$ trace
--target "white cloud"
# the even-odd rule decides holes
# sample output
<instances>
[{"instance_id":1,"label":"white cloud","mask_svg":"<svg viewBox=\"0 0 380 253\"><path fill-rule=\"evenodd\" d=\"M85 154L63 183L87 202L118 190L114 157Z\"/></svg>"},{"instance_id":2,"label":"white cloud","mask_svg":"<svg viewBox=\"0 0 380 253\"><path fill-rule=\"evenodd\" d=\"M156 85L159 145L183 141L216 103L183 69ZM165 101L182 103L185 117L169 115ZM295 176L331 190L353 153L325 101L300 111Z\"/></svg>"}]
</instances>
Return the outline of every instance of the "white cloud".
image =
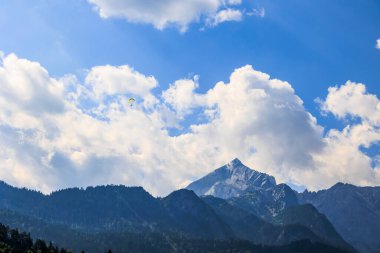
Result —
<instances>
[{"instance_id":1,"label":"white cloud","mask_svg":"<svg viewBox=\"0 0 380 253\"><path fill-rule=\"evenodd\" d=\"M151 76L147 77L139 73L128 66L122 66L116 67L107 65L105 66L98 66L91 69L87 76L85 81L87 85L93 86L92 87L94 94L98 97L104 96L126 94L135 95L140 97L144 97L149 94L151 89L155 88L158 84L156 79Z\"/></svg>"},{"instance_id":2,"label":"white cloud","mask_svg":"<svg viewBox=\"0 0 380 253\"><path fill-rule=\"evenodd\" d=\"M165 91L163 92L162 97L165 102L173 107L179 116L183 116L186 114L191 113L191 109L198 106L203 103L203 97L194 93L195 89L198 88L198 76L195 76L193 80L186 79L178 80Z\"/></svg>"},{"instance_id":3,"label":"white cloud","mask_svg":"<svg viewBox=\"0 0 380 253\"><path fill-rule=\"evenodd\" d=\"M87 77L87 84L82 85L72 76L54 80L39 64L18 58L14 55L8 55L3 60L3 65L0 69L0 101L1 105L0 141L2 148L0 178L16 185L36 188L46 191L67 186L113 183L144 184L154 192L158 189L155 179L164 182L170 179L161 178L160 170L164 164L153 165L155 153L152 144L156 147L163 146L162 138L167 136L164 128L165 118L155 112L147 112L142 108L129 108L127 96L115 96L116 92L131 92L142 96L139 101L143 105L153 99L147 87L155 88L156 82L154 78L145 76L124 66L112 68L108 67L91 69ZM164 186L173 188L173 183L168 181ZM151 159L145 162L144 155L148 155ZM121 79L128 84L126 89ZM161 186L160 190L166 189ZM99 93L102 97L98 98Z\"/></svg>"},{"instance_id":4,"label":"white cloud","mask_svg":"<svg viewBox=\"0 0 380 253\"><path fill-rule=\"evenodd\" d=\"M186 148L193 160L201 158L205 160L210 157L222 164L226 157L241 157L248 165L276 176L279 181L305 185L312 190L329 187L339 181L361 185L378 185L380 181L380 169L372 165L377 158L372 158L363 153L360 148L369 148L380 141L379 118L379 101L376 96L366 93L364 85L349 82L338 88L330 88L326 100L322 102L323 109L327 112L331 112L339 118L346 118L348 115L361 118L361 122L347 127L342 131L331 129L324 137L322 127L318 125L315 118L304 109L302 101L295 93L289 83L274 79L263 73L253 70L249 65L234 71L228 84L220 82L214 88L203 95L207 102L206 108L214 110L210 122L202 125L192 126L193 132L189 134L177 137L177 141L183 141L193 149ZM192 96L201 96L199 93Z\"/></svg>"},{"instance_id":5,"label":"white cloud","mask_svg":"<svg viewBox=\"0 0 380 253\"><path fill-rule=\"evenodd\" d=\"M380 140L377 112L378 98L366 93L364 85L349 82L338 88L331 88L326 99L321 102L326 113L331 112L339 118L350 116L359 117L361 121L342 130L331 130L324 136L323 129L305 108L289 83L275 79L248 66L237 69L232 73L228 82L220 82L205 93L197 93L198 78L177 80L158 98L150 91L158 86L156 79L138 72L127 66L100 66L92 68L88 73L84 83L71 74L58 79L50 77L47 71L37 63L22 59L12 54L4 56L0 74L0 178L12 184L40 189L46 192L58 188L115 183L113 184L141 185L154 194L162 195L210 171L236 157L240 158L251 167L274 175L281 181L305 184L312 189L327 187L338 181L367 185L379 184L380 180L379 169L370 167L375 161L360 151L361 147L369 147ZM176 136L169 136L169 127L178 127L181 121L205 115L205 123L190 126L190 130ZM129 93L139 97L132 109L127 102ZM187 115L204 111L198 115ZM352 105L366 105L362 108Z\"/></svg>"},{"instance_id":6,"label":"white cloud","mask_svg":"<svg viewBox=\"0 0 380 253\"><path fill-rule=\"evenodd\" d=\"M380 124L380 102L376 96L366 92L366 88L364 84L355 83L348 81L346 84L340 87L330 87L328 95L322 106L323 111L330 112L339 118L343 118L352 117L360 118L364 120L372 122L374 124Z\"/></svg>"},{"instance_id":7,"label":"white cloud","mask_svg":"<svg viewBox=\"0 0 380 253\"><path fill-rule=\"evenodd\" d=\"M47 71L37 63L28 61L23 59L18 59L16 55L11 54L2 59L2 65L0 68L0 106L2 109L0 112L0 121L9 123L20 128L27 128L32 127L38 123L35 117L43 117L49 114L59 113L64 110L63 89L62 83L50 77Z\"/></svg>"},{"instance_id":8,"label":"white cloud","mask_svg":"<svg viewBox=\"0 0 380 253\"><path fill-rule=\"evenodd\" d=\"M377 39L376 44L376 48L379 49L380 49L380 39Z\"/></svg>"},{"instance_id":9,"label":"white cloud","mask_svg":"<svg viewBox=\"0 0 380 253\"><path fill-rule=\"evenodd\" d=\"M230 83L217 83L214 88L204 94L204 98L207 102L207 109L212 111L209 122L205 124L192 126L192 133L178 137L176 141L190 146L185 149L191 160L199 159L208 160L210 164L216 163L221 164L230 158L239 157L253 167L274 174L283 180L287 179L288 170L310 169L314 166L310 153L317 152L323 148L322 133L322 128L316 124L316 120L304 109L301 99L295 94L289 83L274 79L270 79L268 75L254 70L250 65L234 71L230 78ZM199 175L205 172L200 171Z\"/></svg>"},{"instance_id":10,"label":"white cloud","mask_svg":"<svg viewBox=\"0 0 380 253\"><path fill-rule=\"evenodd\" d=\"M180 1L172 0L162 0L160 1L152 0L87 0L91 3L94 4L101 17L105 18L114 17L124 18L131 22L154 24L154 27L161 30L171 25L179 27L182 32L186 31L190 23L200 21L202 18L215 16L218 11L227 7L228 6L236 6L241 4L241 0L184 0ZM236 20L236 12L234 20Z\"/></svg>"},{"instance_id":11,"label":"white cloud","mask_svg":"<svg viewBox=\"0 0 380 253\"><path fill-rule=\"evenodd\" d=\"M211 26L216 26L220 24L221 23L229 21L241 21L243 17L243 15L241 11L236 9L232 9L228 8L220 11L215 14L215 16L209 17L208 24Z\"/></svg>"},{"instance_id":12,"label":"white cloud","mask_svg":"<svg viewBox=\"0 0 380 253\"><path fill-rule=\"evenodd\" d=\"M334 184L339 181L363 186L380 184L380 168L372 168L373 159L360 151L359 147L364 147L369 148L371 145L380 141L380 130L377 128L364 123L345 127L342 131L334 130L330 130L325 138L326 145L323 151L314 155L316 171L303 171L301 177L304 185L311 185L313 190L323 188ZM317 178L321 181L317 182Z\"/></svg>"},{"instance_id":13,"label":"white cloud","mask_svg":"<svg viewBox=\"0 0 380 253\"><path fill-rule=\"evenodd\" d=\"M362 185L378 185L380 182L380 169L378 164L376 164L376 157L372 158L361 152L360 148L370 148L380 142L380 101L375 95L367 94L365 84L349 82L339 87L330 87L328 95L321 105L324 112L329 112L339 118L349 120L353 117L357 122L347 126L341 131L333 129L328 132L326 138L327 145L323 152L316 156L316 165L319 169L320 176L325 176L325 183L332 185L337 180ZM375 167L372 166L375 162Z\"/></svg>"},{"instance_id":14,"label":"white cloud","mask_svg":"<svg viewBox=\"0 0 380 253\"><path fill-rule=\"evenodd\" d=\"M247 13L248 16L254 16L261 17L261 18L265 17L265 9L263 8L259 8L261 9L254 9L250 12Z\"/></svg>"}]
</instances>

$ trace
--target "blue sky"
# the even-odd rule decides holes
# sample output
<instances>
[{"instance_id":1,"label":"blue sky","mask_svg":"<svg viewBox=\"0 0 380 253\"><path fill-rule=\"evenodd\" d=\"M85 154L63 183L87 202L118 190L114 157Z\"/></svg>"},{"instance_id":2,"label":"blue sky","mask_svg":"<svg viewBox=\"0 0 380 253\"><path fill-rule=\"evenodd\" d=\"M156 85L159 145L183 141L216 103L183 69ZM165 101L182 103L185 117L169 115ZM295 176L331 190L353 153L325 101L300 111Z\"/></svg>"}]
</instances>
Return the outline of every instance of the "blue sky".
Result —
<instances>
[{"instance_id":1,"label":"blue sky","mask_svg":"<svg viewBox=\"0 0 380 253\"><path fill-rule=\"evenodd\" d=\"M1 31L3 35L0 44L2 51L7 53L14 52L23 57L38 61L54 76L76 72L97 65L109 64L118 65L127 64L144 73L148 73L155 76L163 87L176 80L196 73L202 77L200 90L206 90L220 80L226 80L233 69L249 64L278 78L289 81L307 104L312 107L313 99L317 96L323 96L329 86L343 83L347 80L365 82L369 91L379 94L378 84L380 77L377 73L380 63L379 52L376 52L375 43L379 36L380 18L380 5L378 1L320 1L316 2L267 0L247 1L243 8L265 8L265 17L245 17L243 21L226 23L200 31L202 24L196 23L191 24L188 31L182 35L176 28L168 28L162 31L155 29L150 24L132 24L120 18L101 19L90 4L84 0L52 1L27 1L17 0L12 2L1 1Z\"/></svg>"},{"instance_id":2,"label":"blue sky","mask_svg":"<svg viewBox=\"0 0 380 253\"><path fill-rule=\"evenodd\" d=\"M39 62L49 73L50 77L58 79L67 74L75 75L80 83L84 82L92 67L108 65L115 66L127 65L146 76L154 76L158 84L150 91L157 98L179 79L191 79L196 75L200 76L195 93L201 95L212 89L219 80L227 83L231 74L235 69L251 64L254 69L268 74L273 78L289 82L297 95L304 101L305 110L316 118L319 126L323 127L324 138L332 128L341 131L345 126L370 119L359 112L335 111L326 105L325 112L321 114L321 105L315 102L316 97L326 102L329 87L343 85L348 81L365 84L367 93L380 97L380 50L376 48L376 40L380 38L380 2L375 0L356 1L352 0L332 0L312 1L290 0L245 0L219 6L216 12L223 8L238 10L243 14L241 20L225 22L215 25L210 25L207 20L209 14L203 14L200 19L187 22L185 31L175 23L159 29L151 22L136 21L129 17L101 17L98 10L102 8L103 1L69 0L65 1L49 0L20 0L8 1L0 0L0 50L6 55L13 53L32 62ZM200 115L204 108L195 105L190 114L177 116L182 117L180 129L166 126L171 136L190 132L189 126L205 121L204 116ZM377 140L373 140L370 145L359 144L359 148L373 159L378 155ZM179 186L179 181L186 182L204 173L210 167L185 176L171 185ZM81 182L71 182L59 182L59 187L82 184ZM110 181L86 181L82 185L114 182ZM262 163L246 158L249 165ZM211 164L221 164L222 155ZM30 187L42 188L42 184L36 183ZM21 184L16 177L8 180ZM268 172L280 173L274 169L268 169ZM292 181L283 175L284 181ZM261 10L266 15L257 15ZM297 184L308 185L298 180ZM46 189L55 188L46 185ZM377 129L378 125L370 125ZM147 182L148 189L151 183Z\"/></svg>"}]
</instances>

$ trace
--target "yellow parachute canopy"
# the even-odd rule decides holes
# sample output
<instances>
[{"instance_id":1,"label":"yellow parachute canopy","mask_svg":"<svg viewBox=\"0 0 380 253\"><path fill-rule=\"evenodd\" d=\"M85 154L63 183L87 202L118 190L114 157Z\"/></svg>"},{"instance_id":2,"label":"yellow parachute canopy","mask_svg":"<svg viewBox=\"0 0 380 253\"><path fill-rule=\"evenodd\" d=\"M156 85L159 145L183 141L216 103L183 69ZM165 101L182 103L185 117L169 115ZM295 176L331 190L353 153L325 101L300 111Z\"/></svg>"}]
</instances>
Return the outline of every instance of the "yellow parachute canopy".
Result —
<instances>
[{"instance_id":1,"label":"yellow parachute canopy","mask_svg":"<svg viewBox=\"0 0 380 253\"><path fill-rule=\"evenodd\" d=\"M135 99L134 98L130 98L128 101L128 103L131 107L135 101Z\"/></svg>"}]
</instances>

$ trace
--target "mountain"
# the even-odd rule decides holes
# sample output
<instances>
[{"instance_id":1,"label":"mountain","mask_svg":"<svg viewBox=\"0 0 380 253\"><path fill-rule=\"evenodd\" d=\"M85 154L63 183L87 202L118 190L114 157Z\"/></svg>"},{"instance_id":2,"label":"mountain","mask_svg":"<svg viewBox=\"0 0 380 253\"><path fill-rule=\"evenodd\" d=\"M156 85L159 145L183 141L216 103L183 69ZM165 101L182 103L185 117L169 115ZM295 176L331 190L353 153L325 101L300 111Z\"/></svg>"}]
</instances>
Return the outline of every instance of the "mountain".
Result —
<instances>
[{"instance_id":1,"label":"mountain","mask_svg":"<svg viewBox=\"0 0 380 253\"><path fill-rule=\"evenodd\" d=\"M209 238L226 239L231 239L235 237L231 229L214 211L211 207L204 202L192 191L183 189L174 192L161 200L171 218L176 221L177 227L189 234L197 235L197 237L211 239Z\"/></svg>"},{"instance_id":2,"label":"mountain","mask_svg":"<svg viewBox=\"0 0 380 253\"><path fill-rule=\"evenodd\" d=\"M218 208L212 203L200 198L192 191L184 189L176 191L163 198L154 198L141 187L109 186L89 187L85 189L76 188L57 191L47 195L37 192L13 187L0 182L0 221L7 225L18 228L30 233L34 237L38 237L78 251L84 249L89 252L101 253L111 246L119 252L125 252L129 249L134 249L138 252L169 252L194 246L197 252L203 252L202 247L213 249L214 246L229 249L255 248L257 252L290 252L293 247L299 248L299 252L311 252L315 249L323 248L328 252L349 252L336 250L335 246L329 246L307 227L298 224L282 225L273 225L253 214L231 205L225 200ZM252 244L256 242L277 247L258 248ZM281 194L274 194L278 200L283 199ZM245 239L251 241L250 243L240 241ZM291 245L285 248L279 245Z\"/></svg>"},{"instance_id":3,"label":"mountain","mask_svg":"<svg viewBox=\"0 0 380 253\"><path fill-rule=\"evenodd\" d=\"M270 222L280 224L289 224L289 222L296 222L308 228L313 228L313 232L325 239L332 239L335 245L347 245L346 241L363 253L380 253L380 187L359 187L352 185L339 183L329 189L316 192L306 191L298 194L285 184L276 184L274 177L250 169L241 163L238 159L234 160L191 184L186 188L194 191L198 196L209 195L225 199L230 205L235 206ZM298 206L307 203L314 205L318 211L314 210L309 206ZM325 218L319 214L325 214ZM293 220L303 218L302 220Z\"/></svg>"},{"instance_id":4,"label":"mountain","mask_svg":"<svg viewBox=\"0 0 380 253\"><path fill-rule=\"evenodd\" d=\"M261 188L254 189L250 189L244 192L236 197L232 197L227 200L230 204L241 208L262 218L270 221L276 216L288 207L291 206L298 205L298 200L296 195L290 187L285 184L280 184L269 188L259 189Z\"/></svg>"},{"instance_id":5,"label":"mountain","mask_svg":"<svg viewBox=\"0 0 380 253\"><path fill-rule=\"evenodd\" d=\"M316 192L305 191L297 195L301 203L311 203L328 218L342 237L362 253L376 253L380 252L380 187L359 187L348 184L338 183L329 189Z\"/></svg>"},{"instance_id":6,"label":"mountain","mask_svg":"<svg viewBox=\"0 0 380 253\"><path fill-rule=\"evenodd\" d=\"M191 240L245 240L264 245L283 245L302 240L317 243L328 244L347 251L354 252L352 245L362 253L379 253L380 245L378 237L380 233L380 187L359 187L340 183L329 189L317 192L296 193L287 184L276 184L274 177L248 168L237 159L234 160L191 184L185 189L176 191L163 198L155 198L141 187L111 186L89 187L85 189L74 188L57 191L47 195L34 191L12 187L0 181L0 222L30 233L34 236L71 246L78 250L81 244L91 248L95 241L99 247L107 247L111 234L127 242L136 235L151 235L154 239L156 234L164 237L170 246L176 237L181 242Z\"/></svg>"},{"instance_id":7,"label":"mountain","mask_svg":"<svg viewBox=\"0 0 380 253\"><path fill-rule=\"evenodd\" d=\"M229 163L219 168L213 172L192 183L185 188L195 192L198 196L205 195L213 195L213 196L226 199L231 197L235 197L250 189L263 189L270 188L276 185L274 177L268 175L251 169L242 164L240 160L234 159Z\"/></svg>"},{"instance_id":8,"label":"mountain","mask_svg":"<svg viewBox=\"0 0 380 253\"><path fill-rule=\"evenodd\" d=\"M291 224L292 225L282 225L276 226L246 211L232 205L231 205L225 200L211 196L203 196L202 200L212 207L217 214L228 224L239 238L249 240L255 243L267 245L282 245L290 242L304 239L308 239L312 241L321 241L319 237L317 236L310 230L305 227Z\"/></svg>"},{"instance_id":9,"label":"mountain","mask_svg":"<svg viewBox=\"0 0 380 253\"><path fill-rule=\"evenodd\" d=\"M218 215L230 226L236 235L240 238L252 241L259 244L263 244L280 245L285 244L291 241L306 239L313 241L323 242L355 253L355 249L342 239L325 216L317 211L316 208L309 204L303 205L291 206L286 208L276 216L272 223L260 218L249 212L240 208L230 204L225 200L211 196L202 196L202 199L213 208Z\"/></svg>"},{"instance_id":10,"label":"mountain","mask_svg":"<svg viewBox=\"0 0 380 253\"><path fill-rule=\"evenodd\" d=\"M37 218L50 222L59 223L74 228L93 231L107 229L116 230L139 231L153 230L157 227L170 226L170 218L158 199L152 196L141 187L107 186L89 187L85 190L76 188L57 191L49 195L44 195L41 193L24 189L19 189L1 182L0 187L0 208L17 212L19 214Z\"/></svg>"},{"instance_id":11,"label":"mountain","mask_svg":"<svg viewBox=\"0 0 380 253\"><path fill-rule=\"evenodd\" d=\"M31 235L36 238L38 233L48 240L74 250L74 252L81 252L102 253L107 252L109 248L114 252L133 252L148 253L155 252L159 253L174 252L242 252L269 253L292 253L296 252L303 253L348 253L348 251L343 250L318 242L312 242L308 240L295 241L286 245L276 246L266 246L256 245L251 242L244 240L231 239L227 240L201 239L187 237L180 234L169 234L149 232L140 233L122 232L102 232L90 233L75 229L69 229L61 225L56 225L29 217L24 216L20 216L15 213L5 212L0 212L1 219L11 220L13 225L20 226L22 231L32 227ZM14 229L5 228L7 232L2 233L3 227L0 223L0 252L55 253L57 247L47 246L43 241L39 240L34 241L36 246L32 246L31 251L17 250L21 247L28 247L33 244L31 238L28 234L22 233L18 237ZM61 249L60 253L65 253L65 249ZM13 235L11 241L8 235ZM17 249L13 251L8 251L11 249Z\"/></svg>"},{"instance_id":12,"label":"mountain","mask_svg":"<svg viewBox=\"0 0 380 253\"><path fill-rule=\"evenodd\" d=\"M229 163L208 174L202 178L191 183L186 189L193 190L198 196L207 195L211 195L218 198L227 199L230 204L237 206L262 218L270 219L288 206L294 205L298 204L297 196L291 188L285 184L281 184L277 185L275 178L266 174L251 169L246 166L238 159L234 159Z\"/></svg>"},{"instance_id":13,"label":"mountain","mask_svg":"<svg viewBox=\"0 0 380 253\"><path fill-rule=\"evenodd\" d=\"M11 186L0 180L0 207L5 208L10 208L15 210L19 210L21 211L26 209L24 208L28 208L28 212L35 212L35 208L41 205L44 200L44 195L39 192L31 190L24 188L22 189Z\"/></svg>"},{"instance_id":14,"label":"mountain","mask_svg":"<svg viewBox=\"0 0 380 253\"><path fill-rule=\"evenodd\" d=\"M196 238L211 239L221 239L244 238L241 231L231 229L231 223L227 223L224 217L219 216L209 204L200 198L192 191L183 189L174 192L163 198L154 198L141 187L109 186L88 187L87 189L68 189L58 191L46 196L40 193L24 189L15 188L3 183L0 187L0 213L4 214L0 218L4 223L25 229L38 237L44 234L34 227L44 228L51 235L53 229L68 231L91 232L135 232L139 233L154 232L176 233ZM256 219L263 223L262 227L266 227L267 231L260 236L264 239L256 242L268 244L286 244L299 239L309 239L316 241L317 239L307 231L301 236L295 236L283 237L280 241L270 234L275 234L279 231L269 223L258 218L250 213L250 220ZM28 201L31 196L38 201L34 202ZM62 240L57 236L49 240ZM259 235L256 230L249 233ZM18 223L18 219L24 222ZM25 223L30 225L25 227Z\"/></svg>"},{"instance_id":15,"label":"mountain","mask_svg":"<svg viewBox=\"0 0 380 253\"><path fill-rule=\"evenodd\" d=\"M165 227L170 224L170 219L167 215L165 208L161 205L160 201L152 196L141 187L109 186L99 186L95 187L89 187L85 189L70 189L54 192L45 198L45 210L42 210L42 218L50 220L59 220L66 224L72 224L76 227L93 230L96 229L101 229L137 231L141 231L152 230Z\"/></svg>"},{"instance_id":16,"label":"mountain","mask_svg":"<svg viewBox=\"0 0 380 253\"><path fill-rule=\"evenodd\" d=\"M320 238L325 242L338 247L352 251L356 250L346 242L337 232L329 221L324 214L320 213L313 205L309 204L305 204L303 205L299 205L287 207L285 210L275 217L277 224L287 225L296 224L301 225L308 228L316 234Z\"/></svg>"},{"instance_id":17,"label":"mountain","mask_svg":"<svg viewBox=\"0 0 380 253\"><path fill-rule=\"evenodd\" d=\"M335 229L333 224L323 215L323 211L319 211L311 206L302 206L296 192L291 189L287 184L277 184L274 178L266 174L255 171L242 164L238 159L234 159L233 161L198 180L190 184L186 189L193 189L199 196L208 195L224 199L231 206L236 207L273 224L282 225L297 225L309 229L300 234L301 237L308 233L307 231L312 232L319 240L348 250L355 251L346 241L353 242L345 237L343 238ZM309 239L313 237L309 233ZM230 224L231 228L235 226Z\"/></svg>"}]
</instances>

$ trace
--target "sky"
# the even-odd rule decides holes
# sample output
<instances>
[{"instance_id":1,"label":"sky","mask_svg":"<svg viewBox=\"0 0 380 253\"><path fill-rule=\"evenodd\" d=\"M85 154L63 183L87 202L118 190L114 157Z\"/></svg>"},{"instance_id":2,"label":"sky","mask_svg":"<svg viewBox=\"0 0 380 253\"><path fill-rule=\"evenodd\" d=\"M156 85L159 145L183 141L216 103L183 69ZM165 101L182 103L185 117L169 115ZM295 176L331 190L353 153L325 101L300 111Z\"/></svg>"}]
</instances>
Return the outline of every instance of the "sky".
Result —
<instances>
[{"instance_id":1,"label":"sky","mask_svg":"<svg viewBox=\"0 0 380 253\"><path fill-rule=\"evenodd\" d=\"M380 2L376 0L328 0L312 1L290 0L74 0L0 0L0 179L13 185L35 189L46 193L63 188L105 184L140 185L156 196L163 196L201 177L237 157L250 168L276 176L277 182L285 182L297 189L320 190L341 182L365 186L380 185ZM127 101L131 98L136 99L132 105Z\"/></svg>"}]
</instances>

